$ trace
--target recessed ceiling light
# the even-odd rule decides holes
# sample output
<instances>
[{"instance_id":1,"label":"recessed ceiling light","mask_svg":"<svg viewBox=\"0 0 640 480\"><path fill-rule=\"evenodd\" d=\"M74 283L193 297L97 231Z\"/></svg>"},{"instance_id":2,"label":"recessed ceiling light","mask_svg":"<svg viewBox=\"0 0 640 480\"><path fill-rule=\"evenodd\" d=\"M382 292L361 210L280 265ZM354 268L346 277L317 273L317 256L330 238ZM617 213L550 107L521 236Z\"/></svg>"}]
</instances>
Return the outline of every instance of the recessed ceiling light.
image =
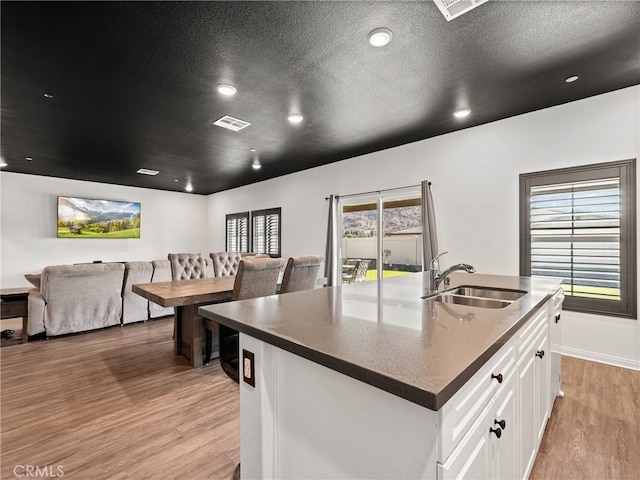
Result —
<instances>
[{"instance_id":1,"label":"recessed ceiling light","mask_svg":"<svg viewBox=\"0 0 640 480\"><path fill-rule=\"evenodd\" d=\"M255 170L259 170L261 167L261 165L258 159L257 158L253 160L252 167Z\"/></svg>"},{"instance_id":2,"label":"recessed ceiling light","mask_svg":"<svg viewBox=\"0 0 640 480\"><path fill-rule=\"evenodd\" d=\"M462 108L464 109L459 109L455 111L454 111L453 115L457 118L463 118L469 116L471 112L471 110L467 108Z\"/></svg>"},{"instance_id":3,"label":"recessed ceiling light","mask_svg":"<svg viewBox=\"0 0 640 480\"><path fill-rule=\"evenodd\" d=\"M43 96L48 99L53 99L53 95L48 93L44 93Z\"/></svg>"},{"instance_id":4,"label":"recessed ceiling light","mask_svg":"<svg viewBox=\"0 0 640 480\"><path fill-rule=\"evenodd\" d=\"M0 168L4 168L4 167L8 166L8 165L4 160L0 160Z\"/></svg>"},{"instance_id":5,"label":"recessed ceiling light","mask_svg":"<svg viewBox=\"0 0 640 480\"><path fill-rule=\"evenodd\" d=\"M256 149L255 148L251 148L250 151L251 152L256 152Z\"/></svg>"},{"instance_id":6,"label":"recessed ceiling light","mask_svg":"<svg viewBox=\"0 0 640 480\"><path fill-rule=\"evenodd\" d=\"M577 81L579 77L577 75L573 75L566 78L565 81L567 83L571 83Z\"/></svg>"},{"instance_id":7,"label":"recessed ceiling light","mask_svg":"<svg viewBox=\"0 0 640 480\"><path fill-rule=\"evenodd\" d=\"M292 114L287 117L287 118L289 122L294 123L299 123L303 121L303 116L299 114Z\"/></svg>"},{"instance_id":8,"label":"recessed ceiling light","mask_svg":"<svg viewBox=\"0 0 640 480\"><path fill-rule=\"evenodd\" d=\"M34 160L33 159L32 157L25 157L25 160L30 161Z\"/></svg>"},{"instance_id":9,"label":"recessed ceiling light","mask_svg":"<svg viewBox=\"0 0 640 480\"><path fill-rule=\"evenodd\" d=\"M231 96L236 94L237 90L234 86L226 84L221 84L217 86L217 91L221 94L227 96Z\"/></svg>"},{"instance_id":10,"label":"recessed ceiling light","mask_svg":"<svg viewBox=\"0 0 640 480\"><path fill-rule=\"evenodd\" d=\"M141 174L153 176L158 174L159 172L159 171L143 168L139 168L136 173Z\"/></svg>"},{"instance_id":11,"label":"recessed ceiling light","mask_svg":"<svg viewBox=\"0 0 640 480\"><path fill-rule=\"evenodd\" d=\"M185 187L185 191L190 192L194 191L193 190L193 187L191 183L188 183Z\"/></svg>"},{"instance_id":12,"label":"recessed ceiling light","mask_svg":"<svg viewBox=\"0 0 640 480\"><path fill-rule=\"evenodd\" d=\"M380 47L385 46L391 41L393 34L389 29L385 28L377 28L368 33L368 39L370 44L375 47Z\"/></svg>"}]
</instances>

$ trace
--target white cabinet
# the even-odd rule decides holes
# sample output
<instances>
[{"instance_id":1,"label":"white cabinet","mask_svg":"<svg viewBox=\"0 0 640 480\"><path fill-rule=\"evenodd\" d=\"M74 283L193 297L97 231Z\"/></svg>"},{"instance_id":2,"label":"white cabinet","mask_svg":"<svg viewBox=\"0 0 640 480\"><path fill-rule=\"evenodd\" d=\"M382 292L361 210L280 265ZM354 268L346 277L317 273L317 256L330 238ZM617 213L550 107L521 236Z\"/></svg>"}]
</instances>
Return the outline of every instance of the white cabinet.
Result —
<instances>
[{"instance_id":1,"label":"white cabinet","mask_svg":"<svg viewBox=\"0 0 640 480\"><path fill-rule=\"evenodd\" d=\"M534 352L535 348L535 343L531 342L525 350L518 364L517 370L518 374L518 419L520 431L519 454L519 466L517 478L527 478L531 470L536 454L536 439L538 431L536 427L536 368Z\"/></svg>"},{"instance_id":2,"label":"white cabinet","mask_svg":"<svg viewBox=\"0 0 640 480\"><path fill-rule=\"evenodd\" d=\"M522 352L517 364L518 378L518 418L520 426L520 461L517 478L528 478L531 471L544 430L549 416L550 407L549 338L547 317L545 313L544 321L536 323L537 317L533 320L535 327L530 335L524 336L518 350Z\"/></svg>"},{"instance_id":3,"label":"white cabinet","mask_svg":"<svg viewBox=\"0 0 640 480\"><path fill-rule=\"evenodd\" d=\"M492 478L492 472L490 444L490 426L493 416L492 404L488 404L483 410L470 429L444 464L438 464L438 479L445 480L485 479Z\"/></svg>"},{"instance_id":4,"label":"white cabinet","mask_svg":"<svg viewBox=\"0 0 640 480\"><path fill-rule=\"evenodd\" d=\"M443 462L447 459L469 430L480 415L486 405L490 404L506 378L515 370L516 361L514 344L510 343L501 348L453 397L438 411L438 458Z\"/></svg>"},{"instance_id":5,"label":"white cabinet","mask_svg":"<svg viewBox=\"0 0 640 480\"><path fill-rule=\"evenodd\" d=\"M550 400L553 389L551 375L549 323L552 318L549 314L550 308L547 304L538 309L510 341L439 411L438 479L527 479L530 473L553 405Z\"/></svg>"},{"instance_id":6,"label":"white cabinet","mask_svg":"<svg viewBox=\"0 0 640 480\"><path fill-rule=\"evenodd\" d=\"M549 338L550 342L549 346L550 356L549 360L550 366L550 411L552 410L555 398L563 396L561 380L561 330L562 304L565 296L562 287L554 293L552 298L549 302Z\"/></svg>"},{"instance_id":7,"label":"white cabinet","mask_svg":"<svg viewBox=\"0 0 640 480\"><path fill-rule=\"evenodd\" d=\"M516 375L514 372L503 384L494 401L493 415L490 436L494 469L492 478L504 480L511 480L516 478L517 456L517 448L519 436L519 431L517 419L516 384ZM500 433L498 438L498 428Z\"/></svg>"},{"instance_id":8,"label":"white cabinet","mask_svg":"<svg viewBox=\"0 0 640 480\"><path fill-rule=\"evenodd\" d=\"M535 354L536 358L535 362L537 396L536 394L536 417L535 424L537 429L536 446L540 444L549 417L550 405L549 399L550 383L549 379L550 375L549 366L550 368L549 341L548 333L545 328L540 334L537 341Z\"/></svg>"},{"instance_id":9,"label":"white cabinet","mask_svg":"<svg viewBox=\"0 0 640 480\"><path fill-rule=\"evenodd\" d=\"M516 403L515 372L503 381L492 402L486 406L444 464L438 464L438 478L444 480L452 479L471 480L496 478L497 479L514 480L516 472L516 459L518 435L516 416Z\"/></svg>"}]
</instances>

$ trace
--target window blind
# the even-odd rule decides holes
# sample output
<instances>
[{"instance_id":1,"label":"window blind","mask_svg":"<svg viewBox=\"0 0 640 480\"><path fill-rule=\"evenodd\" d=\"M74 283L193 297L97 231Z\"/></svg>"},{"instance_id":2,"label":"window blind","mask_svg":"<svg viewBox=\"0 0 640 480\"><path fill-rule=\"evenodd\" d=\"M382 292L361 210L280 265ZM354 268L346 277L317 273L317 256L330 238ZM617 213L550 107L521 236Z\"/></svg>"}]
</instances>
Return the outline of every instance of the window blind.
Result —
<instances>
[{"instance_id":1,"label":"window blind","mask_svg":"<svg viewBox=\"0 0 640 480\"><path fill-rule=\"evenodd\" d=\"M531 188L530 207L531 253L531 276L561 277L566 295L620 301L620 234L621 206L619 177L599 180L537 186Z\"/></svg>"},{"instance_id":2,"label":"window blind","mask_svg":"<svg viewBox=\"0 0 640 480\"><path fill-rule=\"evenodd\" d=\"M226 251L237 252L248 252L248 212L226 215Z\"/></svg>"},{"instance_id":3,"label":"window blind","mask_svg":"<svg viewBox=\"0 0 640 480\"><path fill-rule=\"evenodd\" d=\"M530 173L520 174L520 274L524 276L560 278L566 295L564 306L567 310L635 318L637 313L636 236L636 190L635 159L626 160Z\"/></svg>"},{"instance_id":4,"label":"window blind","mask_svg":"<svg viewBox=\"0 0 640 480\"><path fill-rule=\"evenodd\" d=\"M272 256L279 257L281 252L280 225L281 208L257 211L252 212L252 251L258 253L264 253Z\"/></svg>"}]
</instances>

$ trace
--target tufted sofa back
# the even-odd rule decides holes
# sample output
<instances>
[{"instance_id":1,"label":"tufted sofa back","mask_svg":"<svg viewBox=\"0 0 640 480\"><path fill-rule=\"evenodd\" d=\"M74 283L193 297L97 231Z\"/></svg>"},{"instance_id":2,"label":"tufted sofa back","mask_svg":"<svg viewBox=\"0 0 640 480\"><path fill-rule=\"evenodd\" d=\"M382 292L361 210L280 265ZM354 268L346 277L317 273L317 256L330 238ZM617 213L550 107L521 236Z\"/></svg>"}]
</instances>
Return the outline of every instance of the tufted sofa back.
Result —
<instances>
[{"instance_id":1,"label":"tufted sofa back","mask_svg":"<svg viewBox=\"0 0 640 480\"><path fill-rule=\"evenodd\" d=\"M214 274L216 277L231 276L236 274L242 257L241 253L237 252L220 252L216 253L211 253L210 256L213 262L214 270Z\"/></svg>"},{"instance_id":2,"label":"tufted sofa back","mask_svg":"<svg viewBox=\"0 0 640 480\"><path fill-rule=\"evenodd\" d=\"M181 253L177 254L169 254L168 256L171 266L172 281L205 278L207 277L206 273L207 267L205 260L202 254Z\"/></svg>"}]
</instances>

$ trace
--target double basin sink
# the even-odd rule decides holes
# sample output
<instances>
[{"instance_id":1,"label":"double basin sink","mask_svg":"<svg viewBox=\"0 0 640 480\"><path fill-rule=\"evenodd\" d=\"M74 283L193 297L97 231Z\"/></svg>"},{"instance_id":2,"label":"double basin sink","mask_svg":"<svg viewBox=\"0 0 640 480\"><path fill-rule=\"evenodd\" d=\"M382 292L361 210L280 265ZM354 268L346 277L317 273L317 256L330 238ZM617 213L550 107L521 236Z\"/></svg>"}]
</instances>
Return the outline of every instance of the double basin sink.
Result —
<instances>
[{"instance_id":1,"label":"double basin sink","mask_svg":"<svg viewBox=\"0 0 640 480\"><path fill-rule=\"evenodd\" d=\"M526 291L494 288L481 286L460 286L447 291L437 292L421 297L426 300L439 302L447 304L452 304L483 308L500 309L509 306L527 293Z\"/></svg>"}]
</instances>

